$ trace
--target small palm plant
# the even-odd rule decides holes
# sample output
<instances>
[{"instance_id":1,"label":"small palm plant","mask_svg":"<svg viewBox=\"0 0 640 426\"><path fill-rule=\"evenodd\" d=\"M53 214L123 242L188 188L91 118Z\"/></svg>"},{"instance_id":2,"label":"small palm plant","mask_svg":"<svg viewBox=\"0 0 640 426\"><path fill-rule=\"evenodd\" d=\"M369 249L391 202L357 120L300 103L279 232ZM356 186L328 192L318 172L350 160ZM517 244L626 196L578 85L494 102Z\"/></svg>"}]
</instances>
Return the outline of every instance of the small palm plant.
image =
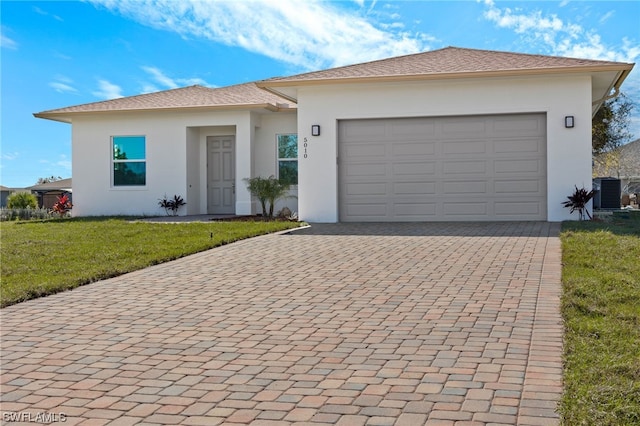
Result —
<instances>
[{"instance_id":1,"label":"small palm plant","mask_svg":"<svg viewBox=\"0 0 640 426\"><path fill-rule=\"evenodd\" d=\"M585 212L590 221L592 218L587 208L587 204L595 195L596 191L592 189L588 191L584 188L578 188L575 185L575 190L573 194L567 197L569 200L562 203L564 207L570 208L570 214L577 210L579 213L579 219L584 221L585 217Z\"/></svg>"},{"instance_id":2,"label":"small palm plant","mask_svg":"<svg viewBox=\"0 0 640 426\"><path fill-rule=\"evenodd\" d=\"M273 218L275 202L279 199L287 197L288 191L291 185L283 181L276 179L273 175L268 178L257 177L243 179L247 183L247 187L250 193L257 198L261 204L263 217Z\"/></svg>"}]
</instances>

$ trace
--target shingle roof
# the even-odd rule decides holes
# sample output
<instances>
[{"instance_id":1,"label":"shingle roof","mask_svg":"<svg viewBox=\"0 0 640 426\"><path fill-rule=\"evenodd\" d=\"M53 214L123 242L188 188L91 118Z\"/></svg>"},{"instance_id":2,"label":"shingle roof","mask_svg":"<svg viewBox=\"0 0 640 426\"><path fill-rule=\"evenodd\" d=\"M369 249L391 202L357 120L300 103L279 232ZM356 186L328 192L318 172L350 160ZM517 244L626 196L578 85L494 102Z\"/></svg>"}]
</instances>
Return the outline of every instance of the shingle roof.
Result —
<instances>
[{"instance_id":1,"label":"shingle roof","mask_svg":"<svg viewBox=\"0 0 640 426\"><path fill-rule=\"evenodd\" d=\"M260 87L278 86L284 83L307 82L330 80L359 79L393 77L428 76L440 77L445 75L475 73L499 73L503 74L509 71L543 71L593 68L619 68L623 65L628 65L629 70L634 65L617 62L581 59L495 51L448 47L442 49L369 62L286 77L279 77L257 82Z\"/></svg>"},{"instance_id":2,"label":"shingle roof","mask_svg":"<svg viewBox=\"0 0 640 426\"><path fill-rule=\"evenodd\" d=\"M42 184L38 184L28 187L27 189L35 191L65 190L72 188L72 178L63 179Z\"/></svg>"},{"instance_id":3,"label":"shingle roof","mask_svg":"<svg viewBox=\"0 0 640 426\"><path fill-rule=\"evenodd\" d=\"M296 101L295 96L271 88L290 86L339 82L401 80L408 79L439 78L561 72L588 72L613 71L627 73L632 69L634 64L495 51L448 47L442 49L325 70L212 89L198 85L182 88L73 106L36 113L36 117L70 122L72 114L83 113L127 111L153 111L192 108L243 108L260 107L276 110L284 103Z\"/></svg>"},{"instance_id":4,"label":"shingle roof","mask_svg":"<svg viewBox=\"0 0 640 426\"><path fill-rule=\"evenodd\" d=\"M218 88L209 88L197 85L176 89L85 104L45 111L35 114L37 117L48 118L52 116L73 113L146 110L156 110L182 108L229 107L276 106L280 103L289 102L283 98L259 88L253 82Z\"/></svg>"}]
</instances>

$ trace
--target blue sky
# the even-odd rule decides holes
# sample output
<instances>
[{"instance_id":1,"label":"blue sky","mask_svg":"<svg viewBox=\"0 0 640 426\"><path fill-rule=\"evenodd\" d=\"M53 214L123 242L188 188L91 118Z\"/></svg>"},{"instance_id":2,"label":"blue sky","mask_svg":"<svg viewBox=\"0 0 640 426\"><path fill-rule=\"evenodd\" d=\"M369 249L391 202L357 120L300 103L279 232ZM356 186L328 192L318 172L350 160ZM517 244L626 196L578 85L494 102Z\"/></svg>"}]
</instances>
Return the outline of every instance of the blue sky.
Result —
<instances>
[{"instance_id":1,"label":"blue sky","mask_svg":"<svg viewBox=\"0 0 640 426\"><path fill-rule=\"evenodd\" d=\"M216 87L452 46L632 62L640 59L640 2L634 1L414 1L355 0L349 1L282 0L252 1L156 0L18 1L0 2L1 34L1 127L0 184L10 187L32 186L40 176L71 177L71 125L33 118L33 112L196 84ZM623 92L640 104L640 68L638 64L623 86ZM640 138L640 108L638 104L632 120L632 133Z\"/></svg>"}]
</instances>

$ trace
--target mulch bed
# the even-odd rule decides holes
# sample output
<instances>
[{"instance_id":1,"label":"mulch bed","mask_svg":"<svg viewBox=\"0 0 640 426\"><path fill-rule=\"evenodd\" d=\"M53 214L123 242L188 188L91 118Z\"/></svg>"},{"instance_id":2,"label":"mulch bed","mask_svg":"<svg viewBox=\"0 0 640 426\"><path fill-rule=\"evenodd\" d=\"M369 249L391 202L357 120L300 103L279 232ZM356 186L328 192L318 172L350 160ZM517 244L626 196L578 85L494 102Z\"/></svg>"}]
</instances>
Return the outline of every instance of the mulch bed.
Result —
<instances>
[{"instance_id":1,"label":"mulch bed","mask_svg":"<svg viewBox=\"0 0 640 426\"><path fill-rule=\"evenodd\" d=\"M236 216L225 218L220 218L210 219L213 221L223 222L232 221L259 221L263 222L278 221L292 221L288 219L280 217L275 217L271 218L265 217L261 215L247 215L243 216Z\"/></svg>"}]
</instances>

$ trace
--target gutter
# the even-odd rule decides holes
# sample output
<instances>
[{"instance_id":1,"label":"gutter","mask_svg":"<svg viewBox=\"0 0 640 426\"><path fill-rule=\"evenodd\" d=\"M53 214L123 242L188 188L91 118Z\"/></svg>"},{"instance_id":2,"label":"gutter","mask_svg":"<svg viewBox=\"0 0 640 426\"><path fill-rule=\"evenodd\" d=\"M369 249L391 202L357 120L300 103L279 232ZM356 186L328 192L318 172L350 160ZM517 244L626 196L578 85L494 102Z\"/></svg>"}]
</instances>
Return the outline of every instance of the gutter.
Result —
<instances>
[{"instance_id":1,"label":"gutter","mask_svg":"<svg viewBox=\"0 0 640 426\"><path fill-rule=\"evenodd\" d=\"M624 81L631 71L632 70L623 70L618 73L618 77L613 84L606 93L610 93L614 89L614 94L609 94L599 99L592 102L592 106L597 106L593 112L592 117L597 113L603 103L620 95L620 87Z\"/></svg>"},{"instance_id":2,"label":"gutter","mask_svg":"<svg viewBox=\"0 0 640 426\"><path fill-rule=\"evenodd\" d=\"M160 112L176 112L195 111L236 110L249 110L264 109L268 111L277 112L296 111L297 108L289 106L284 107L284 104L261 103L263 104L245 104L223 105L204 106L200 105L196 106L174 107L149 108L133 109L111 109L78 111L46 111L38 113L33 113L33 117L68 123L72 123L73 116L83 116L95 114L151 113Z\"/></svg>"}]
</instances>

